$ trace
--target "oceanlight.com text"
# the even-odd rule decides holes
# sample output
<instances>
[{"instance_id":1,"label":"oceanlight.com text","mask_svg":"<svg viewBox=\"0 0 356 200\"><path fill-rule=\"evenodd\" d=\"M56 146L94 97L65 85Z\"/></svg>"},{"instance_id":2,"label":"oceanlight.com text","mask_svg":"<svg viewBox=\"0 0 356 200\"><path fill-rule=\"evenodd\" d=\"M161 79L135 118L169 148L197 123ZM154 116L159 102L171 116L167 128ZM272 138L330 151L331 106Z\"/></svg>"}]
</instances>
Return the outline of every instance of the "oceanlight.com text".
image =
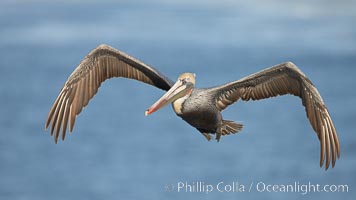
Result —
<instances>
[{"instance_id":1,"label":"oceanlight.com text","mask_svg":"<svg viewBox=\"0 0 356 200\"><path fill-rule=\"evenodd\" d=\"M258 192L261 193L267 192L268 193L298 193L302 195L306 195L310 193L317 193L321 192L332 193L341 193L348 192L350 189L347 184L321 184L309 182L304 183L297 181L291 183L281 184L270 183L261 181L246 183L238 182L240 181L226 182L222 181L214 183L211 183L203 181L196 181L192 182L184 181L180 181L174 184L169 184L165 185L165 191L168 192L191 193L204 193L208 194L213 192L228 193Z\"/></svg>"}]
</instances>

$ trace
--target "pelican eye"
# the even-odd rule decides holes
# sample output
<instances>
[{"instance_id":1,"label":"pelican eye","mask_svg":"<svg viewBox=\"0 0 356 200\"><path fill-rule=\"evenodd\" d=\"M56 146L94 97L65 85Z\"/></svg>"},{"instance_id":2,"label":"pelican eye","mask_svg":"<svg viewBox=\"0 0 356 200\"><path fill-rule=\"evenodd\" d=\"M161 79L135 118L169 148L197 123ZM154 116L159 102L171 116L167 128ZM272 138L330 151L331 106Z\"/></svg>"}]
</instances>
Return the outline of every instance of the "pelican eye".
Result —
<instances>
[{"instance_id":1,"label":"pelican eye","mask_svg":"<svg viewBox=\"0 0 356 200\"><path fill-rule=\"evenodd\" d=\"M189 80L189 78L183 78L185 79L181 79L182 83L182 84L186 84Z\"/></svg>"}]
</instances>

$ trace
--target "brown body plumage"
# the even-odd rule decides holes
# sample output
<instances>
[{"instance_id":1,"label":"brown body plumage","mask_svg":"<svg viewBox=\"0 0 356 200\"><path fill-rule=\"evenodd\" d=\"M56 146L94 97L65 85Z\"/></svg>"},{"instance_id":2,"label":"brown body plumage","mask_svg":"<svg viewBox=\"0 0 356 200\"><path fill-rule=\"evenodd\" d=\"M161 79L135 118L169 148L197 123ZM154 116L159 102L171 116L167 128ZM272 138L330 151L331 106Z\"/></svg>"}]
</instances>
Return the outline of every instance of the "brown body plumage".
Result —
<instances>
[{"instance_id":1,"label":"brown body plumage","mask_svg":"<svg viewBox=\"0 0 356 200\"><path fill-rule=\"evenodd\" d=\"M155 69L107 45L100 45L87 55L69 77L52 107L47 118L46 127L51 126L51 132L54 136L56 143L62 129L62 139L65 139L67 126L72 132L76 117L96 93L102 82L113 77L122 77L137 80L164 90L169 91L146 111L146 116L171 102L175 113L198 130L210 141L210 134L216 134L216 138L219 142L221 136L237 132L242 129L242 125L222 118L221 111L240 99L244 101L264 99L281 95L290 94L300 97L305 108L307 116L320 141L320 167L326 158L325 167L327 170L331 160L333 167L340 154L340 148L336 131L326 107L319 93L312 83L299 68L290 62L280 64L233 82L216 87L201 89L194 88L195 82L195 75L191 73L183 73L175 83L161 74Z\"/></svg>"}]
</instances>

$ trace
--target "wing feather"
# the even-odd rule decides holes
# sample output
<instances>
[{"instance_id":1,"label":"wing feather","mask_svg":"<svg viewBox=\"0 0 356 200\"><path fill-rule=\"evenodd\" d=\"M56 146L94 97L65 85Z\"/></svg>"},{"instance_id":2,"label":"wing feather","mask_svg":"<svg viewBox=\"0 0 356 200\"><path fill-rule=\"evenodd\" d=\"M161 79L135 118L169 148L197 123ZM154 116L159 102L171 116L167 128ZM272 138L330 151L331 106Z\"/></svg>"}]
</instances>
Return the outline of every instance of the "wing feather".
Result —
<instances>
[{"instance_id":1,"label":"wing feather","mask_svg":"<svg viewBox=\"0 0 356 200\"><path fill-rule=\"evenodd\" d=\"M62 140L64 140L68 124L69 124L69 130L72 132L75 122L76 117L90 101L97 92L101 84L106 80L115 77L120 77L132 79L151 85L164 90L169 90L173 83L172 81L164 76L155 69L128 55L107 45L102 44L92 50L81 62L69 77L52 106L49 112L45 126L46 128L51 127L51 135L54 135L55 142L57 143L60 132L62 129Z\"/></svg>"},{"instance_id":2,"label":"wing feather","mask_svg":"<svg viewBox=\"0 0 356 200\"><path fill-rule=\"evenodd\" d=\"M62 128L62 140L64 140L66 133L67 125L70 112L70 108L69 103L70 105L70 99L67 99L66 103L65 108L63 119Z\"/></svg>"},{"instance_id":3,"label":"wing feather","mask_svg":"<svg viewBox=\"0 0 356 200\"><path fill-rule=\"evenodd\" d=\"M241 99L245 101L264 99L281 95L291 94L300 97L305 108L307 116L313 129L317 134L320 141L320 165L322 166L326 158L325 169L328 169L331 159L333 168L335 164L336 158L340 158L340 148L337 134L329 113L318 91L312 83L299 68L290 62L286 62L261 71L236 81L210 89L216 101L216 107L221 111L233 103Z\"/></svg>"}]
</instances>

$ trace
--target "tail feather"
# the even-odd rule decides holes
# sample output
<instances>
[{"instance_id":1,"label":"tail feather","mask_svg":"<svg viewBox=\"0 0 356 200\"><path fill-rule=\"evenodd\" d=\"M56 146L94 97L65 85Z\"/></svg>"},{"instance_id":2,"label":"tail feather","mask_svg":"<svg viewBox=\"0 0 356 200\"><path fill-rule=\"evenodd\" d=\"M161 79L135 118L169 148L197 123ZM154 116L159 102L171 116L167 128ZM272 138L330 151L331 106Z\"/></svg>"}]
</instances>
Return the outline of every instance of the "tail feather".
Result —
<instances>
[{"instance_id":1,"label":"tail feather","mask_svg":"<svg viewBox=\"0 0 356 200\"><path fill-rule=\"evenodd\" d=\"M221 134L224 135L228 135L232 133L234 134L242 130L243 126L243 124L240 124L233 121L227 120L223 120L222 123L222 127L225 127L222 130Z\"/></svg>"}]
</instances>

